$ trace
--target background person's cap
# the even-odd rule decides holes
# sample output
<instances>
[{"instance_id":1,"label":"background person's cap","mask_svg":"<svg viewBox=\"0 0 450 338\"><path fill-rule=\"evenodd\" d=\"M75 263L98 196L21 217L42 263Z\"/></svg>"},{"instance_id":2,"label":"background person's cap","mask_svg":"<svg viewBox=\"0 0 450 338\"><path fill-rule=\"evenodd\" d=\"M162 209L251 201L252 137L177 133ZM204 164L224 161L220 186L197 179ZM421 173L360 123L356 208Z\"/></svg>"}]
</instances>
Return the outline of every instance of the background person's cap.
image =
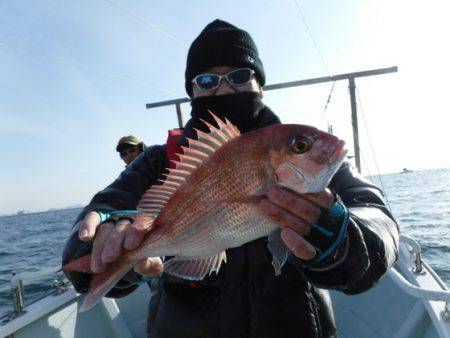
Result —
<instances>
[{"instance_id":1,"label":"background person's cap","mask_svg":"<svg viewBox=\"0 0 450 338\"><path fill-rule=\"evenodd\" d=\"M116 147L116 151L120 152L125 146L129 145L134 146L138 145L143 142L137 137L132 135L128 135L130 136L125 136L120 139Z\"/></svg>"}]
</instances>

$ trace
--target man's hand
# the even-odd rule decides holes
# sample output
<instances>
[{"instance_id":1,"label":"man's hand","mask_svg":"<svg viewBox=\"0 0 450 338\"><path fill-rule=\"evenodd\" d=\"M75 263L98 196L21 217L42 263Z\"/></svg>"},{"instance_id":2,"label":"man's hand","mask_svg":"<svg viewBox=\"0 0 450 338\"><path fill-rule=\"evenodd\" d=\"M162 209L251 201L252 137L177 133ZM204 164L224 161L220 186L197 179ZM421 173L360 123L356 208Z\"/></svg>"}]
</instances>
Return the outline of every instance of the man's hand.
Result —
<instances>
[{"instance_id":1,"label":"man's hand","mask_svg":"<svg viewBox=\"0 0 450 338\"><path fill-rule=\"evenodd\" d=\"M113 262L121 255L123 248L130 250L137 248L140 244L144 236L150 229L150 224L146 225L141 223L136 225L127 219L121 219L117 222L111 221L105 222L100 224L100 216L97 212L93 211L86 215L79 229L79 238L83 241L87 241L94 240L91 259L91 270L95 273L103 272L106 268L107 264ZM159 257L154 257L141 260L134 266L134 270L141 275L154 276L162 272L163 268L163 263Z\"/></svg>"},{"instance_id":2,"label":"man's hand","mask_svg":"<svg viewBox=\"0 0 450 338\"><path fill-rule=\"evenodd\" d=\"M259 205L260 210L282 228L281 236L285 244L295 256L303 260L310 260L316 257L316 252L314 248L303 236L308 235L310 231L310 224L316 223L320 216L321 212L321 208L330 209L334 202L334 196L328 188L323 193L309 194L299 194L277 186L272 186L267 193L267 198L262 200Z\"/></svg>"}]
</instances>

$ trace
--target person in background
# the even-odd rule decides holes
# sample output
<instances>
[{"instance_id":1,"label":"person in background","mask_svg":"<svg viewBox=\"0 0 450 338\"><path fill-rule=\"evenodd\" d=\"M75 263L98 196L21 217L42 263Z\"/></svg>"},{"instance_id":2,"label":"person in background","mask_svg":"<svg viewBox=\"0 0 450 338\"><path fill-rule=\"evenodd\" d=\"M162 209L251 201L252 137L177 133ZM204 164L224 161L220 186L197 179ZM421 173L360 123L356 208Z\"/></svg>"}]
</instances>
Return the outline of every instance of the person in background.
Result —
<instances>
[{"instance_id":1,"label":"person in background","mask_svg":"<svg viewBox=\"0 0 450 338\"><path fill-rule=\"evenodd\" d=\"M140 154L144 151L146 147L144 143L138 137L131 135L120 138L116 147L116 151L119 152L121 158L125 163L127 167L139 154Z\"/></svg>"},{"instance_id":2,"label":"person in background","mask_svg":"<svg viewBox=\"0 0 450 338\"><path fill-rule=\"evenodd\" d=\"M270 187L265 198L258 205L261 212L281 228L284 243L291 251L279 277L275 276L266 238L261 238L239 247L226 250L227 262L221 266L220 271L194 283L164 273L162 258L150 257L139 262L109 293L108 297L122 297L135 290L143 276L154 276L151 283L152 293L149 311L149 337L155 338L198 337L284 337L336 337L337 331L329 294L322 289L333 289L350 295L363 292L371 288L395 262L398 256L398 226L386 206L383 191L353 171L349 163L344 163L334 176L326 190L316 194L298 194L278 186ZM276 114L262 102L265 73L256 45L249 33L221 20L216 20L206 26L189 48L185 76L185 88L191 99L191 118L187 123L177 145L186 145L186 137L195 138L195 129L206 131L201 119L215 124L207 110L231 121L243 133L260 128L281 123ZM107 264L115 261L124 249L132 250L138 246L149 229L135 224L128 218L114 219L101 217L106 213L135 209L145 191L160 180L177 151L169 132L168 144L150 146L141 156L131 163L115 182L95 195L79 216L65 248L63 264L92 252L91 269L96 273L104 271ZM87 292L92 274L69 271L67 275L79 293Z\"/></svg>"}]
</instances>

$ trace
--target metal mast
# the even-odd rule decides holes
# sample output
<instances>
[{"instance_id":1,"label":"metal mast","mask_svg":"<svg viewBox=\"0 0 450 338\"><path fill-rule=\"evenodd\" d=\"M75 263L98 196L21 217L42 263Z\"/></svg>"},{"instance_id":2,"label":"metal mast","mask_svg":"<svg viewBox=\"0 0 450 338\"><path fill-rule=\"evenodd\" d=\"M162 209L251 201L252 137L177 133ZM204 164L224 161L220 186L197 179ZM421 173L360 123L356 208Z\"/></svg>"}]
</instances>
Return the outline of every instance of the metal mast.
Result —
<instances>
[{"instance_id":1,"label":"metal mast","mask_svg":"<svg viewBox=\"0 0 450 338\"><path fill-rule=\"evenodd\" d=\"M349 80L349 89L353 135L354 144L355 164L359 172L361 173L361 167L360 154L359 139L358 126L357 109L355 93L356 86L355 81L356 78L393 73L398 71L398 68L395 66L393 67L364 71L343 74L295 81L268 85L263 88L266 91L315 84L336 81L345 80ZM181 98L172 100L146 104L147 109L171 105L175 105L177 114L179 127L182 128L184 124L183 122L182 115L181 104L184 103L190 102L190 98Z\"/></svg>"}]
</instances>

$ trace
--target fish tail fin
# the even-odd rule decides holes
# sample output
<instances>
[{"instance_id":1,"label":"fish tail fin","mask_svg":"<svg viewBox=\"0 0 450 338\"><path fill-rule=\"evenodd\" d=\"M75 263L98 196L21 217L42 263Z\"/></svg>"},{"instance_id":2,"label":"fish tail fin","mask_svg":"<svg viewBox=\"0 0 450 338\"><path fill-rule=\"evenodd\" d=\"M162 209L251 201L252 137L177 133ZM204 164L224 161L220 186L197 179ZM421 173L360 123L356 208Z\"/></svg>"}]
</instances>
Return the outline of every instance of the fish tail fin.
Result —
<instances>
[{"instance_id":1,"label":"fish tail fin","mask_svg":"<svg viewBox=\"0 0 450 338\"><path fill-rule=\"evenodd\" d=\"M117 283L132 267L136 263L127 254L114 262L109 264L104 272L94 275L89 287L89 290L84 300L82 305L79 310L81 312L85 311L91 308L99 302L103 296L105 296Z\"/></svg>"},{"instance_id":2,"label":"fish tail fin","mask_svg":"<svg viewBox=\"0 0 450 338\"><path fill-rule=\"evenodd\" d=\"M66 264L62 267L62 271L76 271L88 273L92 273L91 266L90 268L91 259L91 255L89 254L77 259L70 262Z\"/></svg>"}]
</instances>

